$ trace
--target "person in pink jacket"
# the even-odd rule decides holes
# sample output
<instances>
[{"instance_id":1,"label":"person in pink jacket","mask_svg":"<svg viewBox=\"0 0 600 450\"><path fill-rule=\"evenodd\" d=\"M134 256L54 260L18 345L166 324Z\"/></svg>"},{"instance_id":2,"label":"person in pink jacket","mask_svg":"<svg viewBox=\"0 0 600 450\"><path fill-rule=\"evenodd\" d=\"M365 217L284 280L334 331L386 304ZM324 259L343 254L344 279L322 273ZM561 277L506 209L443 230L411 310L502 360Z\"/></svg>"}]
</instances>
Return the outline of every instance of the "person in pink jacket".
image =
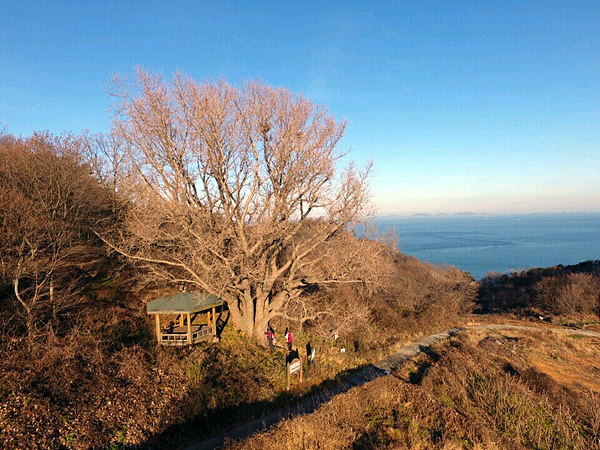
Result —
<instances>
[{"instance_id":1,"label":"person in pink jacket","mask_svg":"<svg viewBox=\"0 0 600 450\"><path fill-rule=\"evenodd\" d=\"M273 329L269 326L266 333L270 351L273 352L274 348L275 338L275 334Z\"/></svg>"},{"instance_id":2,"label":"person in pink jacket","mask_svg":"<svg viewBox=\"0 0 600 450\"><path fill-rule=\"evenodd\" d=\"M288 347L288 351L292 352L293 337L292 333L286 326L285 337Z\"/></svg>"}]
</instances>

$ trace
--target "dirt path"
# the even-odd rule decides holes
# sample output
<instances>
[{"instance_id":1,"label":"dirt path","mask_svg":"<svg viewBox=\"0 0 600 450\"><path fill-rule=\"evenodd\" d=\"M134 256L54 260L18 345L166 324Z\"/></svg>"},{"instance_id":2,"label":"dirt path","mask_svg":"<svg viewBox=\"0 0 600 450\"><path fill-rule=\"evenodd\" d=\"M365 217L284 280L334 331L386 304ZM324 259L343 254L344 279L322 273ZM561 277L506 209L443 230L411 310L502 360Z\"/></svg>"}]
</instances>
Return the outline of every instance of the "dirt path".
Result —
<instances>
[{"instance_id":1,"label":"dirt path","mask_svg":"<svg viewBox=\"0 0 600 450\"><path fill-rule=\"evenodd\" d=\"M551 331L568 334L574 334L600 338L600 332L563 328L537 327L522 325L500 324L491 324L448 329L439 333L425 337L407 346L390 356L355 373L347 378L336 387L304 399L285 409L260 418L239 426L220 435L206 440L188 447L184 450L207 450L221 447L228 441L238 441L246 438L259 431L263 431L285 419L291 418L301 414L310 414L332 398L353 388L369 382L377 378L391 374L408 361L437 343L445 340L467 330L508 330Z\"/></svg>"}]
</instances>

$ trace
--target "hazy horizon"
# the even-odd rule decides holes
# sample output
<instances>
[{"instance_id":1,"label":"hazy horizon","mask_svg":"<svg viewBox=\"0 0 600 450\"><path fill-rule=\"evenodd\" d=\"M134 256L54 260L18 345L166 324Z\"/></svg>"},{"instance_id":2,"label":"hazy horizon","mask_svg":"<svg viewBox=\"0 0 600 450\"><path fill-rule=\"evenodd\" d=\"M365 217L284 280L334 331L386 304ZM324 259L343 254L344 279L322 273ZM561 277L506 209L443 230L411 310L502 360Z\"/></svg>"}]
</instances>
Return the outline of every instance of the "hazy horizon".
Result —
<instances>
[{"instance_id":1,"label":"hazy horizon","mask_svg":"<svg viewBox=\"0 0 600 450\"><path fill-rule=\"evenodd\" d=\"M28 136L35 131L108 132L111 124L111 99L104 88L114 72L130 76L138 65L168 77L178 69L197 80L225 78L235 84L252 79L287 88L325 106L339 120L348 119L348 127L341 145L360 166L373 159L372 195L379 214L454 213L469 211L492 214L582 211L600 211L600 60L592 55L600 55L600 7L593 1L467 3L438 1L425 4L389 2L304 2L296 4L230 1L184 2L58 2L26 1L5 3L0 38L0 131Z\"/></svg>"},{"instance_id":2,"label":"hazy horizon","mask_svg":"<svg viewBox=\"0 0 600 450\"><path fill-rule=\"evenodd\" d=\"M548 211L550 212L536 211L508 212L502 212L498 213L488 212L461 211L457 212L429 212L425 211L402 213L376 213L375 217L379 218L392 217L405 217L426 216L430 217L443 216L451 217L456 216L507 216L530 215L596 215L600 214L600 210L580 211L574 210L572 211Z\"/></svg>"}]
</instances>

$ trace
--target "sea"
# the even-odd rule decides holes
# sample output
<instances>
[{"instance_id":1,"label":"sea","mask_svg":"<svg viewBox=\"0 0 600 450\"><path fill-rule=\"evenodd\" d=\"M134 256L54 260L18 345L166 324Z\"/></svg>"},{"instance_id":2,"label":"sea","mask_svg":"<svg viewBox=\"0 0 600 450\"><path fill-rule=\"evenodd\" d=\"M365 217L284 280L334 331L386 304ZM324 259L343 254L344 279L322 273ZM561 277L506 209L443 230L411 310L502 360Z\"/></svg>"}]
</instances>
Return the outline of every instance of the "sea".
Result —
<instances>
[{"instance_id":1,"label":"sea","mask_svg":"<svg viewBox=\"0 0 600 450\"><path fill-rule=\"evenodd\" d=\"M377 217L373 221L379 233L384 233L393 228L398 239L398 247L403 253L414 256L421 260L441 265L452 265L471 274L475 279L480 280L489 272L507 273L525 270L535 267L547 267L561 264L569 265L588 260L600 260L600 213L566 213L560 214L479 215L412 216L408 217L394 216Z\"/></svg>"}]
</instances>

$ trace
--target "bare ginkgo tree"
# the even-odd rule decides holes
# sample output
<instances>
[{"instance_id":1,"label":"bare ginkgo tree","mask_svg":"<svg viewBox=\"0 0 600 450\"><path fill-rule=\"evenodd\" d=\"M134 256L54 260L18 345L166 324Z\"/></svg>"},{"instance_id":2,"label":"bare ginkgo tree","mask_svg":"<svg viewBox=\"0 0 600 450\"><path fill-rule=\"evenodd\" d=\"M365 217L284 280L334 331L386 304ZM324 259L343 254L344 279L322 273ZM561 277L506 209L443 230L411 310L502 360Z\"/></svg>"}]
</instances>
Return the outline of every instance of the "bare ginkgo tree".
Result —
<instances>
[{"instance_id":1,"label":"bare ginkgo tree","mask_svg":"<svg viewBox=\"0 0 600 450\"><path fill-rule=\"evenodd\" d=\"M235 87L223 81L198 83L179 73L167 82L161 76L138 70L134 82L115 78L110 92L118 101L113 130L127 147L126 164L134 172L128 179L129 203L123 226L101 237L115 250L146 267L155 277L214 294L226 301L237 328L256 336L264 331L270 319L291 310L287 305L323 285L346 282L364 282L358 271L335 264L326 248L366 213L369 203L367 179L369 167L361 171L350 165L341 171L336 168L344 154L337 147L346 125L300 95L254 82Z\"/></svg>"}]
</instances>

